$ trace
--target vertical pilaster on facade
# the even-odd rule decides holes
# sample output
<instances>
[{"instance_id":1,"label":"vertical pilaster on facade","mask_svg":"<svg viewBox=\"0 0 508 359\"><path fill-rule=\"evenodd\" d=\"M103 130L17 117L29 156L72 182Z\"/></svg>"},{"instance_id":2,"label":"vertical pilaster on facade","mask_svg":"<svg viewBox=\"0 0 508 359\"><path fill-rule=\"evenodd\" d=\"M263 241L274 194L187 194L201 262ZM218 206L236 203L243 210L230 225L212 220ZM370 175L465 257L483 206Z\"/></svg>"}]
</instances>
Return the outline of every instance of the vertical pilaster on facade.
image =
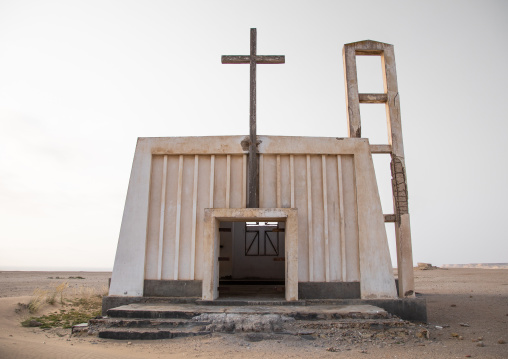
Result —
<instances>
[{"instance_id":1,"label":"vertical pilaster on facade","mask_svg":"<svg viewBox=\"0 0 508 359\"><path fill-rule=\"evenodd\" d=\"M368 40L344 45L343 51L348 127L349 137L361 137L361 128L360 103L384 103L386 108L386 117L391 158L392 184L394 207L396 221L395 225L399 287L399 297L409 297L414 296L414 282L410 222L409 218L407 186L400 112L400 102L398 90L394 49L393 45ZM356 55L371 56L380 56L381 58L384 86L384 94L358 94Z\"/></svg>"}]
</instances>

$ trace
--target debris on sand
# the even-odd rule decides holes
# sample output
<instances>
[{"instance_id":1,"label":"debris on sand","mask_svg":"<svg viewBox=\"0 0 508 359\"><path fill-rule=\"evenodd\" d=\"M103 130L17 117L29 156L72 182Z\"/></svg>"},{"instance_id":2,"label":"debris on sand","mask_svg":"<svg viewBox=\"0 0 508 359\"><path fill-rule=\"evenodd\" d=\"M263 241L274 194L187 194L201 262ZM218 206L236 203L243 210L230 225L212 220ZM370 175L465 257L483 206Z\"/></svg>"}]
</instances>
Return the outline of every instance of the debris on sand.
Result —
<instances>
[{"instance_id":1,"label":"debris on sand","mask_svg":"<svg viewBox=\"0 0 508 359\"><path fill-rule=\"evenodd\" d=\"M419 270L430 270L439 269L439 267L435 266L434 266L430 263L424 263L419 262L417 265L416 269Z\"/></svg>"}]
</instances>

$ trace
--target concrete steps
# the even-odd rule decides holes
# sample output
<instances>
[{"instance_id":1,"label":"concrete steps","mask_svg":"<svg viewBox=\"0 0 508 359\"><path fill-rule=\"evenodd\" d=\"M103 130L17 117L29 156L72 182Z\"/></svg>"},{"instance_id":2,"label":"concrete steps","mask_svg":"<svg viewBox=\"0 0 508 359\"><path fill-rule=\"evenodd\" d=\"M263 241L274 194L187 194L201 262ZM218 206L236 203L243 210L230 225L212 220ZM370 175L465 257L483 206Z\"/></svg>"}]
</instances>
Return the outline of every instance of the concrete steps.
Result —
<instances>
[{"instance_id":1,"label":"concrete steps","mask_svg":"<svg viewBox=\"0 0 508 359\"><path fill-rule=\"evenodd\" d=\"M203 328L172 328L171 330L158 328L110 328L99 331L98 336L104 339L131 340L148 340L169 339L194 336L211 334L211 331L201 330Z\"/></svg>"},{"instance_id":2,"label":"concrete steps","mask_svg":"<svg viewBox=\"0 0 508 359\"><path fill-rule=\"evenodd\" d=\"M257 305L250 303L246 305L227 305L215 303L211 305L180 303L172 303L130 304L107 310L107 317L90 320L89 325L89 334L97 334L101 338L131 340L166 339L210 334L214 332L249 332L278 333L292 335L300 335L311 330L335 330L347 328L376 328L381 329L395 326L405 322L393 317L383 309L372 305L306 305L299 303L276 305L269 301L256 301Z\"/></svg>"},{"instance_id":3,"label":"concrete steps","mask_svg":"<svg viewBox=\"0 0 508 359\"><path fill-rule=\"evenodd\" d=\"M211 323L192 319L186 312L180 312L172 310L167 311L160 317L152 317L154 311L146 310L148 311L138 310L130 312L119 310L113 312L114 317L106 317L98 319L93 319L89 321L89 333L96 334L101 338L108 339L133 340L148 340L167 339L211 334L211 332L205 328Z\"/></svg>"},{"instance_id":4,"label":"concrete steps","mask_svg":"<svg viewBox=\"0 0 508 359\"><path fill-rule=\"evenodd\" d=\"M296 321L293 327L304 331L307 330L323 330L346 329L368 329L381 330L396 327L402 327L407 326L408 322L397 318L391 318L387 319L351 319L329 320L317 320L313 321L305 320Z\"/></svg>"}]
</instances>

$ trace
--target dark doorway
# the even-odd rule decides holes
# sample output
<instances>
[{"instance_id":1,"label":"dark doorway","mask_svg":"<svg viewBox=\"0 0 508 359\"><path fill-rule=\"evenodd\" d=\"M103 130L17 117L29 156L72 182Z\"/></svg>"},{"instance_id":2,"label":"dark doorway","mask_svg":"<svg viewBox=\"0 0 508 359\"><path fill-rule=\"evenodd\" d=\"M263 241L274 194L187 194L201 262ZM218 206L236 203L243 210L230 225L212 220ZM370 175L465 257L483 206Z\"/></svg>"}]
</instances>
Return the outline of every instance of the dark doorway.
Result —
<instances>
[{"instance_id":1,"label":"dark doorway","mask_svg":"<svg viewBox=\"0 0 508 359\"><path fill-rule=\"evenodd\" d=\"M219 282L219 298L272 298L283 299L285 295L285 222L266 222L221 222L220 229Z\"/></svg>"}]
</instances>

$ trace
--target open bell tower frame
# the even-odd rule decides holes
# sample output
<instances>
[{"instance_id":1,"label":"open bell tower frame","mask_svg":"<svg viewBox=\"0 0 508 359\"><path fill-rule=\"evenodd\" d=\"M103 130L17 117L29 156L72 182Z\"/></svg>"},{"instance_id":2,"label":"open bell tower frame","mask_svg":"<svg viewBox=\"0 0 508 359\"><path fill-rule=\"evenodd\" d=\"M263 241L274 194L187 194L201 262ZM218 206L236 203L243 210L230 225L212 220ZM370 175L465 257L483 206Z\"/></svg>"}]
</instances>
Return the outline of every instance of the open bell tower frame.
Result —
<instances>
[{"instance_id":1,"label":"open bell tower frame","mask_svg":"<svg viewBox=\"0 0 508 359\"><path fill-rule=\"evenodd\" d=\"M377 104L385 104L388 134L388 145L371 145L371 153L391 154L392 189L394 208L394 214L385 214L385 222L395 222L398 276L399 289L398 293L401 298L414 296L414 281L411 236L408 206L408 196L400 111L400 104L397 80L394 50L394 45L367 40L359 42L344 44L343 51L348 128L348 137L361 138L361 126L360 103ZM380 56L383 75L384 93L359 93L357 75L356 56Z\"/></svg>"}]
</instances>

